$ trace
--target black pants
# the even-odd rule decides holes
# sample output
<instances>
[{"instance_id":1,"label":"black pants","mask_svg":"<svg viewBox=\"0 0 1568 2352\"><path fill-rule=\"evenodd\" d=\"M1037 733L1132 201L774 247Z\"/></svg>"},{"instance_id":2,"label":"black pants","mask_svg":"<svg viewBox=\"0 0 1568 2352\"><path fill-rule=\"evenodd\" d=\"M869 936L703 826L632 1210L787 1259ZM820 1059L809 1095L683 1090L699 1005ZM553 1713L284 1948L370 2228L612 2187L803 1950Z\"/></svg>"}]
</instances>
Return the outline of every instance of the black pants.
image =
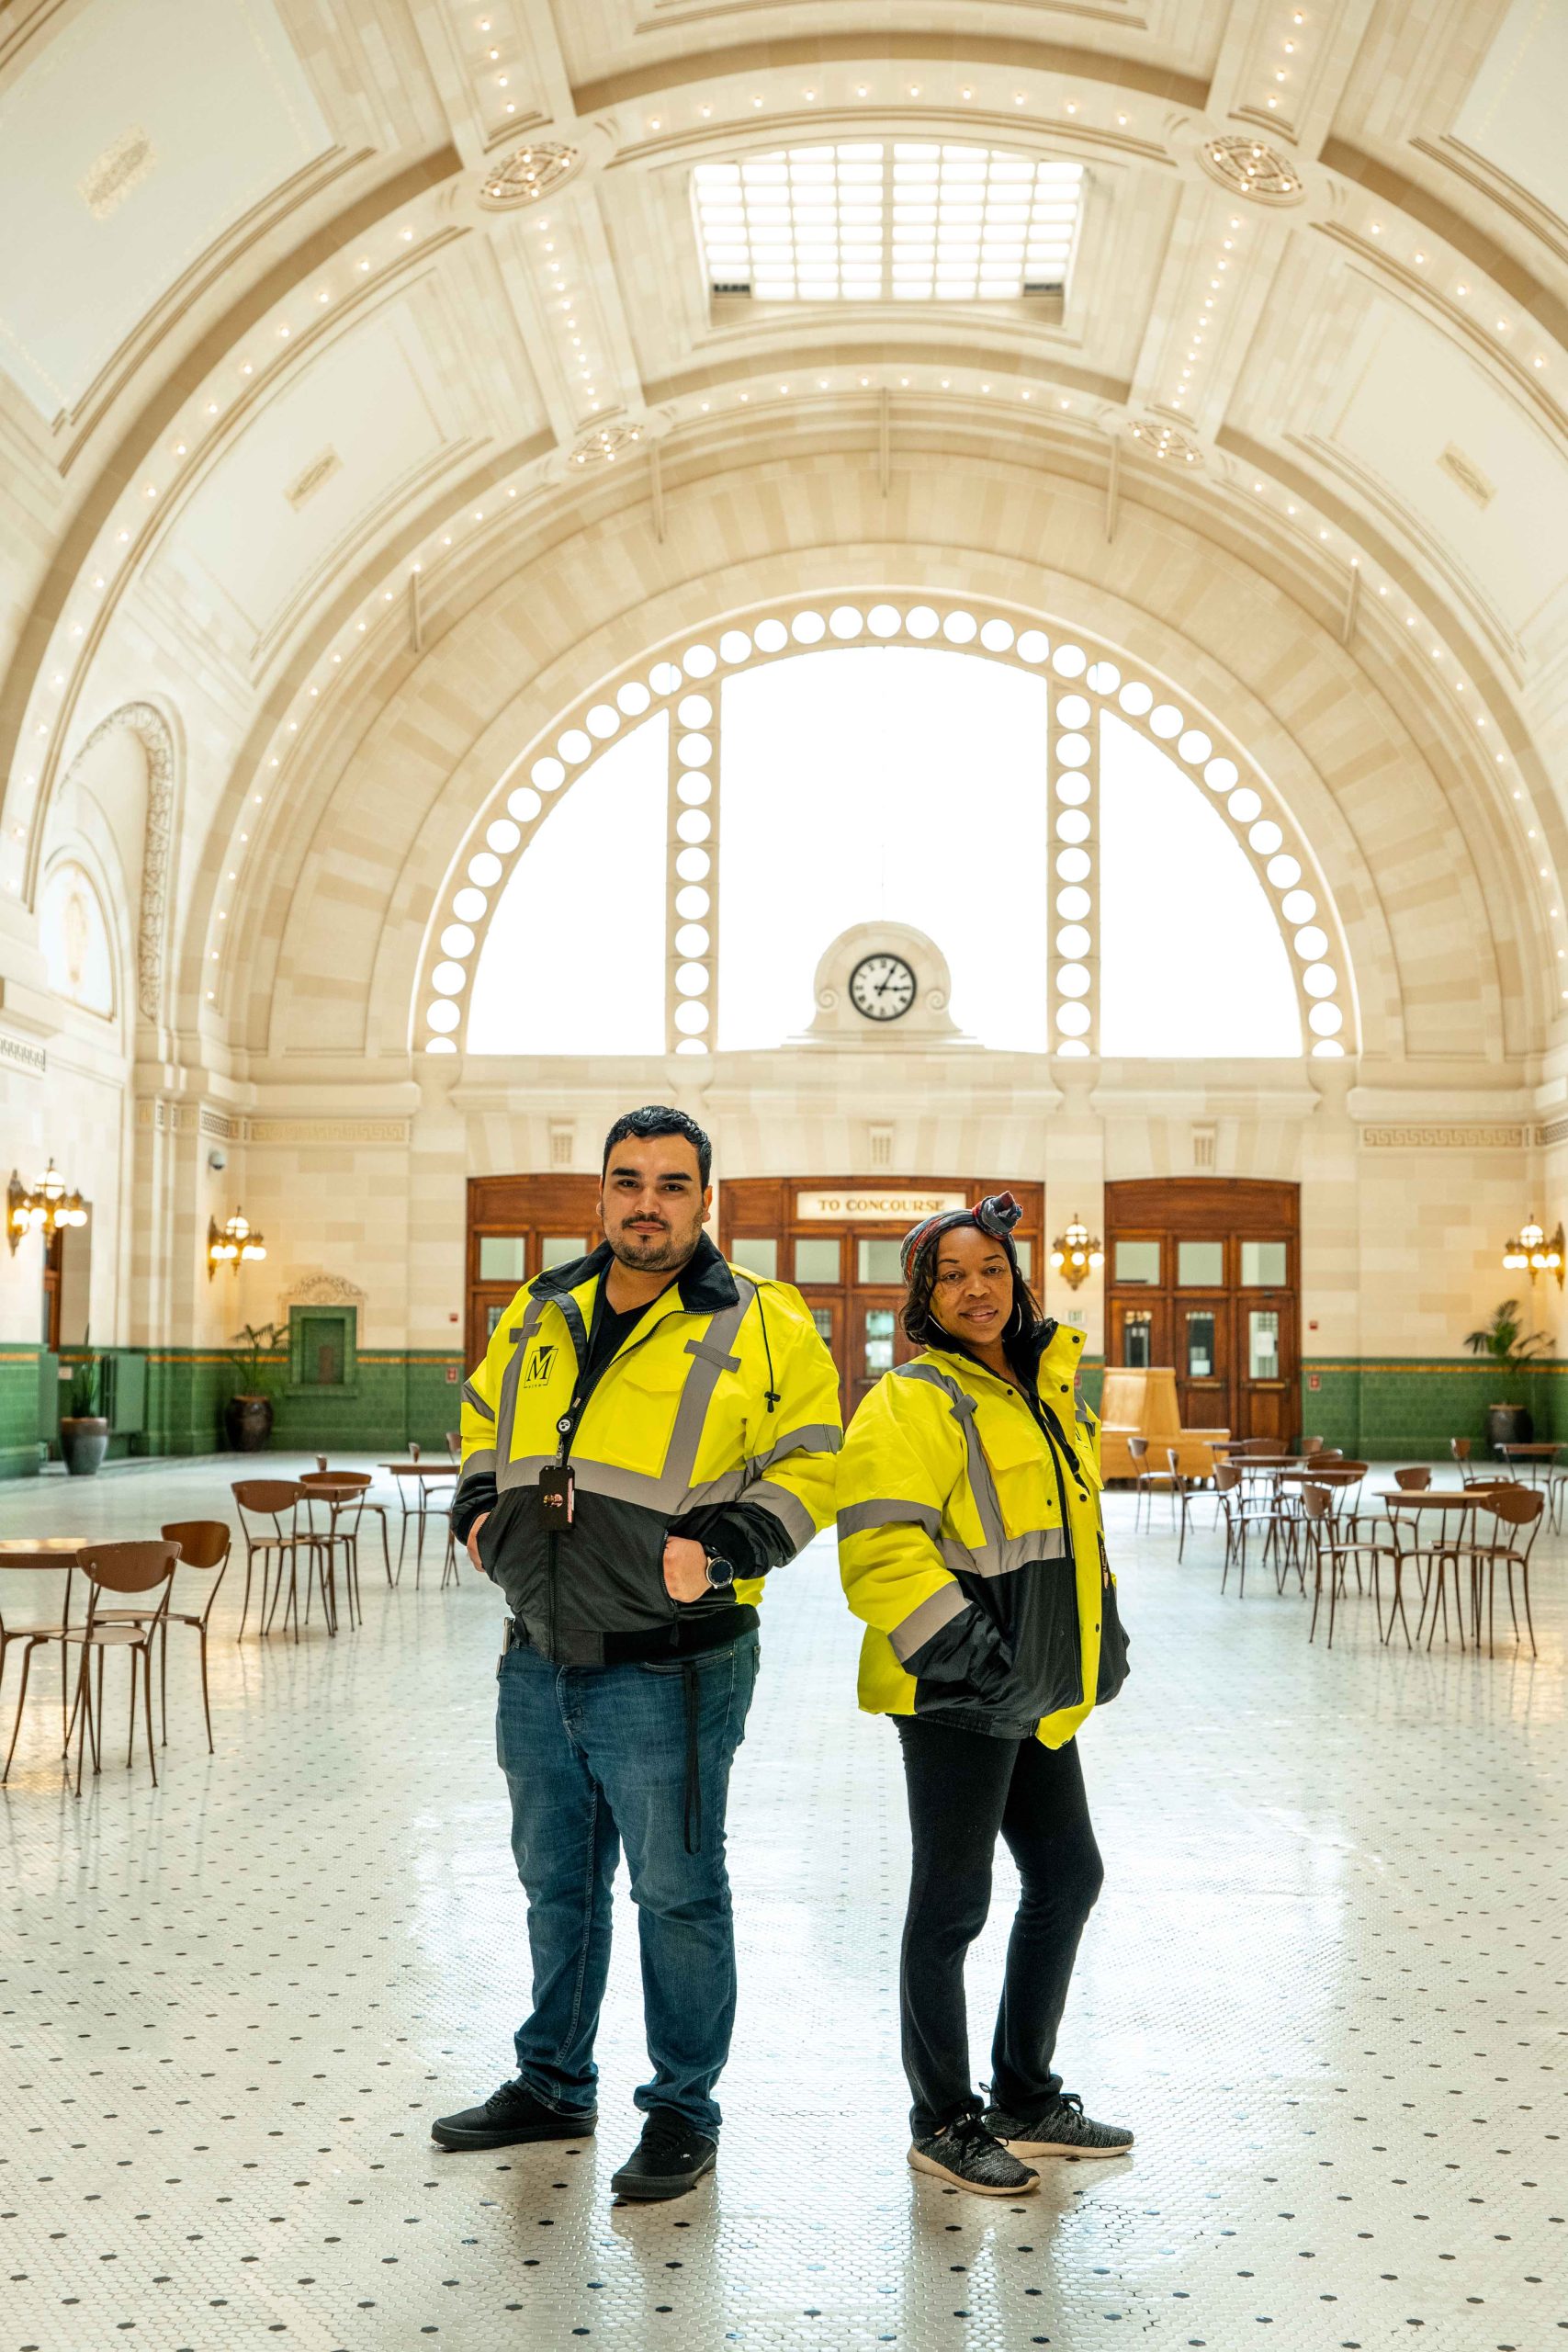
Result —
<instances>
[{"instance_id":1,"label":"black pants","mask_svg":"<svg viewBox=\"0 0 1568 2352\"><path fill-rule=\"evenodd\" d=\"M965 1954L988 1917L996 1836L1004 1837L1022 1880L992 2049L992 2098L998 2106L1024 2118L1041 2112L1062 2087L1051 2062L1082 1928L1100 1889L1104 1871L1089 1815L1077 1743L1051 1751L1035 1739L1000 1739L913 1717L897 1717L907 1781L913 1848L911 1881L901 1956L902 2056L913 2099L910 2126L915 2138L930 2135L973 2104L964 1978Z\"/></svg>"}]
</instances>

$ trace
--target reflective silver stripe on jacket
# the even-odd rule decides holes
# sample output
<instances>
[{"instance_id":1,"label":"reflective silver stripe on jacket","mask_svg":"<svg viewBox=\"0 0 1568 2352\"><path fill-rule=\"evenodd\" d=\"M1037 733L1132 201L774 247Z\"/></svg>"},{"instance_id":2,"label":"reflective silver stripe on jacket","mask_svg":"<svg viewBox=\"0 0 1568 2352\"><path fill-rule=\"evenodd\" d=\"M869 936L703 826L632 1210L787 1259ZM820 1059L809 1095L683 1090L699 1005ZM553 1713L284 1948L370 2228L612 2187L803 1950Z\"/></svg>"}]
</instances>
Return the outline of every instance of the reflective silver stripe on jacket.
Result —
<instances>
[{"instance_id":1,"label":"reflective silver stripe on jacket","mask_svg":"<svg viewBox=\"0 0 1568 2352\"><path fill-rule=\"evenodd\" d=\"M940 1548L945 1564L955 1572L991 1577L1005 1575L1036 1562L1063 1559L1069 1555L1063 1530L1053 1528L1003 1538L1000 1544L973 1550L952 1539L942 1539Z\"/></svg>"},{"instance_id":2,"label":"reflective silver stripe on jacket","mask_svg":"<svg viewBox=\"0 0 1568 2352\"><path fill-rule=\"evenodd\" d=\"M462 1393L463 1400L476 1411L480 1417L493 1424L496 1417L494 1410L479 1393L471 1380L464 1383Z\"/></svg>"},{"instance_id":3,"label":"reflective silver stripe on jacket","mask_svg":"<svg viewBox=\"0 0 1568 2352\"><path fill-rule=\"evenodd\" d=\"M482 1448L472 1451L464 1461L456 1494L460 1495L465 1485L472 1478L495 1473L497 1457L495 1448Z\"/></svg>"},{"instance_id":4,"label":"reflective silver stripe on jacket","mask_svg":"<svg viewBox=\"0 0 1568 2352\"><path fill-rule=\"evenodd\" d=\"M791 1453L801 1451L835 1454L842 1448L842 1431L828 1424L805 1425L783 1436L767 1452L750 1457L736 1468L688 1490L681 1508L687 1510L744 1499L759 1478Z\"/></svg>"},{"instance_id":5,"label":"reflective silver stripe on jacket","mask_svg":"<svg viewBox=\"0 0 1568 2352\"><path fill-rule=\"evenodd\" d=\"M788 1490L763 1480L755 1483L745 1490L743 1500L750 1506L764 1510L779 1521L791 1538L797 1552L813 1540L818 1531L811 1513L800 1498Z\"/></svg>"},{"instance_id":6,"label":"reflective silver stripe on jacket","mask_svg":"<svg viewBox=\"0 0 1568 2352\"><path fill-rule=\"evenodd\" d=\"M837 1514L837 1532L840 1539L890 1524L917 1524L934 1538L940 1533L941 1513L936 1508L905 1498L889 1498L867 1501L846 1507Z\"/></svg>"},{"instance_id":7,"label":"reflective silver stripe on jacket","mask_svg":"<svg viewBox=\"0 0 1568 2352\"><path fill-rule=\"evenodd\" d=\"M661 1484L670 1485L678 1480L682 1494L691 1487L707 1415L722 1371L739 1371L739 1359L729 1352L756 1294L756 1285L746 1281L735 1305L714 1314L702 1339L686 1341L686 1351L694 1359L682 1393L665 1457Z\"/></svg>"},{"instance_id":8,"label":"reflective silver stripe on jacket","mask_svg":"<svg viewBox=\"0 0 1568 2352\"><path fill-rule=\"evenodd\" d=\"M888 1638L901 1664L914 1655L944 1625L971 1605L955 1583L942 1588L919 1605L902 1623L892 1630Z\"/></svg>"},{"instance_id":9,"label":"reflective silver stripe on jacket","mask_svg":"<svg viewBox=\"0 0 1568 2352\"><path fill-rule=\"evenodd\" d=\"M497 1450L503 1462L502 1483L517 1483L504 1476L510 1464L518 1387L528 1348L549 1300L531 1295L521 1326L512 1330L513 1351L503 1373L497 1419Z\"/></svg>"},{"instance_id":10,"label":"reflective silver stripe on jacket","mask_svg":"<svg viewBox=\"0 0 1568 2352\"><path fill-rule=\"evenodd\" d=\"M953 1379L931 1366L912 1363L897 1368L895 1376L920 1380L939 1388L949 1397L951 1416L960 1423L965 1444L969 1481L982 1529L983 1552L999 1551L1006 1541L998 1497L990 1467L974 1427L976 1402Z\"/></svg>"}]
</instances>

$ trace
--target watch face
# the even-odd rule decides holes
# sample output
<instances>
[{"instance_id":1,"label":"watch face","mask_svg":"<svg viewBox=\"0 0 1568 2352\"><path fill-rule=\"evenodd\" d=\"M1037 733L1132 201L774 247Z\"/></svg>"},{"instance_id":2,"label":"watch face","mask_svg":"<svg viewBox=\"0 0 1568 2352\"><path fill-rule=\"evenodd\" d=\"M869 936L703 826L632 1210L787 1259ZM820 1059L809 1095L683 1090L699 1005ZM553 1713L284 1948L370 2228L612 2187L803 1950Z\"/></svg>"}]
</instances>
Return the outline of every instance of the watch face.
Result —
<instances>
[{"instance_id":1,"label":"watch face","mask_svg":"<svg viewBox=\"0 0 1568 2352\"><path fill-rule=\"evenodd\" d=\"M882 952L866 956L854 969L850 979L850 999L856 1010L868 1019L882 1022L896 1020L908 1011L914 1001L917 984L915 974L907 961L896 954Z\"/></svg>"}]
</instances>

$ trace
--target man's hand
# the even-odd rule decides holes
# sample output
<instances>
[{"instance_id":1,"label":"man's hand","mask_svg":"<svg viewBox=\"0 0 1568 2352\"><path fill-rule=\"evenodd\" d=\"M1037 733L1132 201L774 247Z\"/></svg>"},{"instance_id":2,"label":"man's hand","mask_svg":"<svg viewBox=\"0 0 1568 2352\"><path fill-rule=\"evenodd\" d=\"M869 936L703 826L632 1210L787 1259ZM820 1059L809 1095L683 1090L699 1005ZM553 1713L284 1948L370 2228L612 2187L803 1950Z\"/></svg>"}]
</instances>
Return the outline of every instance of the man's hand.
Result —
<instances>
[{"instance_id":1,"label":"man's hand","mask_svg":"<svg viewBox=\"0 0 1568 2352\"><path fill-rule=\"evenodd\" d=\"M665 1542L662 1558L663 1574L666 1589L676 1601L690 1602L702 1599L711 1589L708 1582L706 1555L703 1545L694 1540L670 1536Z\"/></svg>"},{"instance_id":2,"label":"man's hand","mask_svg":"<svg viewBox=\"0 0 1568 2352\"><path fill-rule=\"evenodd\" d=\"M466 1541L466 1549L475 1568L481 1574L485 1574L479 1552L479 1535L490 1514L482 1513L470 1526Z\"/></svg>"}]
</instances>

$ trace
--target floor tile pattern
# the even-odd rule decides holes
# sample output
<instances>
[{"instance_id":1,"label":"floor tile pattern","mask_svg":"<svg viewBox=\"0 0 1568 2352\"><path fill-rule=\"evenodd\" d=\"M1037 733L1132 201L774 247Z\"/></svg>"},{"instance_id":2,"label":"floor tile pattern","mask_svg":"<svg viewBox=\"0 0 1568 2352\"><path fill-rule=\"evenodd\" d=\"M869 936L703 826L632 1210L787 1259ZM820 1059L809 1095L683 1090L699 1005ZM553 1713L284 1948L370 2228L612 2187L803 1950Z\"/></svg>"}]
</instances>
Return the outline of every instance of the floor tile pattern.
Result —
<instances>
[{"instance_id":1,"label":"floor tile pattern","mask_svg":"<svg viewBox=\"0 0 1568 2352\"><path fill-rule=\"evenodd\" d=\"M643 2072L633 1917L623 1899L604 2037L599 2139L487 2156L444 2156L426 2137L431 2116L485 2094L505 2073L525 1981L522 1898L512 1872L491 1717L500 1597L478 1579L389 1589L367 1552L361 1630L235 1643L241 1579L231 1574L214 1623L214 1758L204 1752L192 1645L171 1651L171 1730L158 1789L124 1763L123 1667L111 1660L106 1770L77 1803L62 1780L52 1664L0 1804L9 1894L0 1936L0 2352L93 2352L121 2342L175 2352L277 2344L298 2352L734 2346L794 2351L1156 2345L1531 2352L1568 2338L1568 1542L1542 1542L1534 1585L1540 1657L1381 1648L1367 1602L1309 1648L1306 1602L1258 1572L1222 1600L1216 1539L1200 1525L1180 1565L1164 1522L1136 1537L1121 1495L1107 1511L1133 1648L1126 1690L1084 1734L1086 1770L1108 1873L1068 2010L1059 2061L1091 2110L1138 2132L1131 2161L1046 2164L1041 2194L1014 2203L974 2200L908 2173L894 1991L907 1846L892 1731L852 1710L855 1640L825 1544L777 1579L764 1613L764 1671L730 1807L743 1996L718 2177L672 2207L615 2207L606 2179L636 2136L628 2092ZM132 1464L84 1485L50 1477L0 1488L0 1532L136 1533L225 1509L231 1462ZM993 1920L970 1966L976 2065L986 2048L1013 1884L1001 1857ZM6 1622L47 1610L47 1579L6 1577Z\"/></svg>"}]
</instances>

